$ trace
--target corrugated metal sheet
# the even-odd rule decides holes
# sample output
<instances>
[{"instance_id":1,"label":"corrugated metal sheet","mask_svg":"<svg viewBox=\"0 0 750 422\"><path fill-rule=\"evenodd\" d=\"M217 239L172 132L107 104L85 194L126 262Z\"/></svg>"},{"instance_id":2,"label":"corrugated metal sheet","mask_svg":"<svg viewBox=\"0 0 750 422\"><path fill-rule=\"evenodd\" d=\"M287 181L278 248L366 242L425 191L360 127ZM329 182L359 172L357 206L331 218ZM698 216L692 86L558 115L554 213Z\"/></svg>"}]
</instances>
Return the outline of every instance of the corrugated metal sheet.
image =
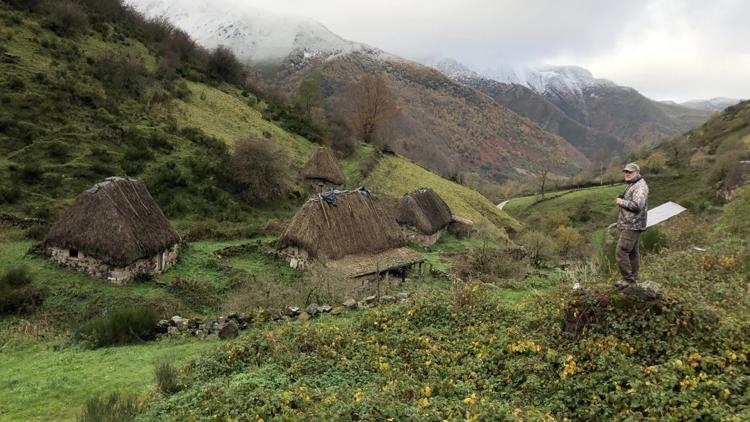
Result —
<instances>
[{"instance_id":1,"label":"corrugated metal sheet","mask_svg":"<svg viewBox=\"0 0 750 422\"><path fill-rule=\"evenodd\" d=\"M660 205L648 211L647 222L647 227L651 227L669 219L685 211L686 209L678 204L670 201Z\"/></svg>"}]
</instances>

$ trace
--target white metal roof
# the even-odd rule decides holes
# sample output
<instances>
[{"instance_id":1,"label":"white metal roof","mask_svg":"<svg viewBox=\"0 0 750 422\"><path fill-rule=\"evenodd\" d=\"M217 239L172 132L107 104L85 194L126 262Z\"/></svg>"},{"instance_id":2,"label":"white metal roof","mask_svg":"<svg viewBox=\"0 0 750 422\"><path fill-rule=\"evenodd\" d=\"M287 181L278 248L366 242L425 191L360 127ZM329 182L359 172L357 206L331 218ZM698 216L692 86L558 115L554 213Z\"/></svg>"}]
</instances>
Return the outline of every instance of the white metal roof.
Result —
<instances>
[{"instance_id":1,"label":"white metal roof","mask_svg":"<svg viewBox=\"0 0 750 422\"><path fill-rule=\"evenodd\" d=\"M647 227L653 226L671 218L687 210L683 207L676 203L670 201L656 207L652 209L648 210L647 223Z\"/></svg>"}]
</instances>

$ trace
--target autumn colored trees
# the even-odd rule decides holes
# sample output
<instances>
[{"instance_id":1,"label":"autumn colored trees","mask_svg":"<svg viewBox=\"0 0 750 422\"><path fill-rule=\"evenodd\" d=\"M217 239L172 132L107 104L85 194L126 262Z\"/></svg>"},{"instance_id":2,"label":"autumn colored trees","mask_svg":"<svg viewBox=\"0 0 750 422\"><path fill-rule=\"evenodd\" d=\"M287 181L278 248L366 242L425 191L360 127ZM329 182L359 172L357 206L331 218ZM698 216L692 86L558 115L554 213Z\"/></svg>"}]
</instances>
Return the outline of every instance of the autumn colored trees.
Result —
<instances>
[{"instance_id":1,"label":"autumn colored trees","mask_svg":"<svg viewBox=\"0 0 750 422\"><path fill-rule=\"evenodd\" d=\"M387 85L385 79L379 75L365 74L347 86L339 101L340 112L347 127L359 138L368 143L380 143L384 142L383 136L386 130L399 111L395 96Z\"/></svg>"}]
</instances>

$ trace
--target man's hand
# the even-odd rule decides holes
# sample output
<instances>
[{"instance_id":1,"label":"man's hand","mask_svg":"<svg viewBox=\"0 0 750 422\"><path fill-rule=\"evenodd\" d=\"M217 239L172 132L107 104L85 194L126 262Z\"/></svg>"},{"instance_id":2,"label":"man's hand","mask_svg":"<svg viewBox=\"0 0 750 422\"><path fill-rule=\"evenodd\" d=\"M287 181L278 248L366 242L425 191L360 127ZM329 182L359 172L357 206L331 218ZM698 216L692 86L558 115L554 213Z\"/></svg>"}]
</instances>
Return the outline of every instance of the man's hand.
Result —
<instances>
[{"instance_id":1,"label":"man's hand","mask_svg":"<svg viewBox=\"0 0 750 422\"><path fill-rule=\"evenodd\" d=\"M616 201L616 205L620 206L622 204L623 200L623 199L618 197L617 199L616 197L615 203Z\"/></svg>"}]
</instances>

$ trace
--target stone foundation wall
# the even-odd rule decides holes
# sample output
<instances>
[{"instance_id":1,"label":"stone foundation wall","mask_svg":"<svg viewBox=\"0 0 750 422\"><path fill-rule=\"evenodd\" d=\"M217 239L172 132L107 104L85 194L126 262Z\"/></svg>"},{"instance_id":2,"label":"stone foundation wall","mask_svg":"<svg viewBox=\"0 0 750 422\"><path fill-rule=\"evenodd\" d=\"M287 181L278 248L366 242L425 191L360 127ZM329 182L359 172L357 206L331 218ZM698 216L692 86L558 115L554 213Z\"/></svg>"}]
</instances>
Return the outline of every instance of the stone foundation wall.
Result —
<instances>
[{"instance_id":1,"label":"stone foundation wall","mask_svg":"<svg viewBox=\"0 0 750 422\"><path fill-rule=\"evenodd\" d=\"M287 247L280 251L279 252L279 256L286 260L289 264L291 268L299 269L304 270L309 259L309 253L304 249L297 247Z\"/></svg>"},{"instance_id":2,"label":"stone foundation wall","mask_svg":"<svg viewBox=\"0 0 750 422\"><path fill-rule=\"evenodd\" d=\"M431 235L426 235L419 232L415 229L407 226L402 226L402 231L403 235L407 242L419 244L421 246L426 247L435 244L446 231L446 228L442 229L435 233Z\"/></svg>"},{"instance_id":3,"label":"stone foundation wall","mask_svg":"<svg viewBox=\"0 0 750 422\"><path fill-rule=\"evenodd\" d=\"M121 285L131 280L139 274L159 274L170 268L177 260L180 245L176 244L170 248L152 257L140 259L124 267L118 267L107 264L91 256L86 255L79 251L77 257L69 255L72 250L54 247L49 247L47 253L51 260L66 268L85 273L93 277L108 281L117 285Z\"/></svg>"}]
</instances>

